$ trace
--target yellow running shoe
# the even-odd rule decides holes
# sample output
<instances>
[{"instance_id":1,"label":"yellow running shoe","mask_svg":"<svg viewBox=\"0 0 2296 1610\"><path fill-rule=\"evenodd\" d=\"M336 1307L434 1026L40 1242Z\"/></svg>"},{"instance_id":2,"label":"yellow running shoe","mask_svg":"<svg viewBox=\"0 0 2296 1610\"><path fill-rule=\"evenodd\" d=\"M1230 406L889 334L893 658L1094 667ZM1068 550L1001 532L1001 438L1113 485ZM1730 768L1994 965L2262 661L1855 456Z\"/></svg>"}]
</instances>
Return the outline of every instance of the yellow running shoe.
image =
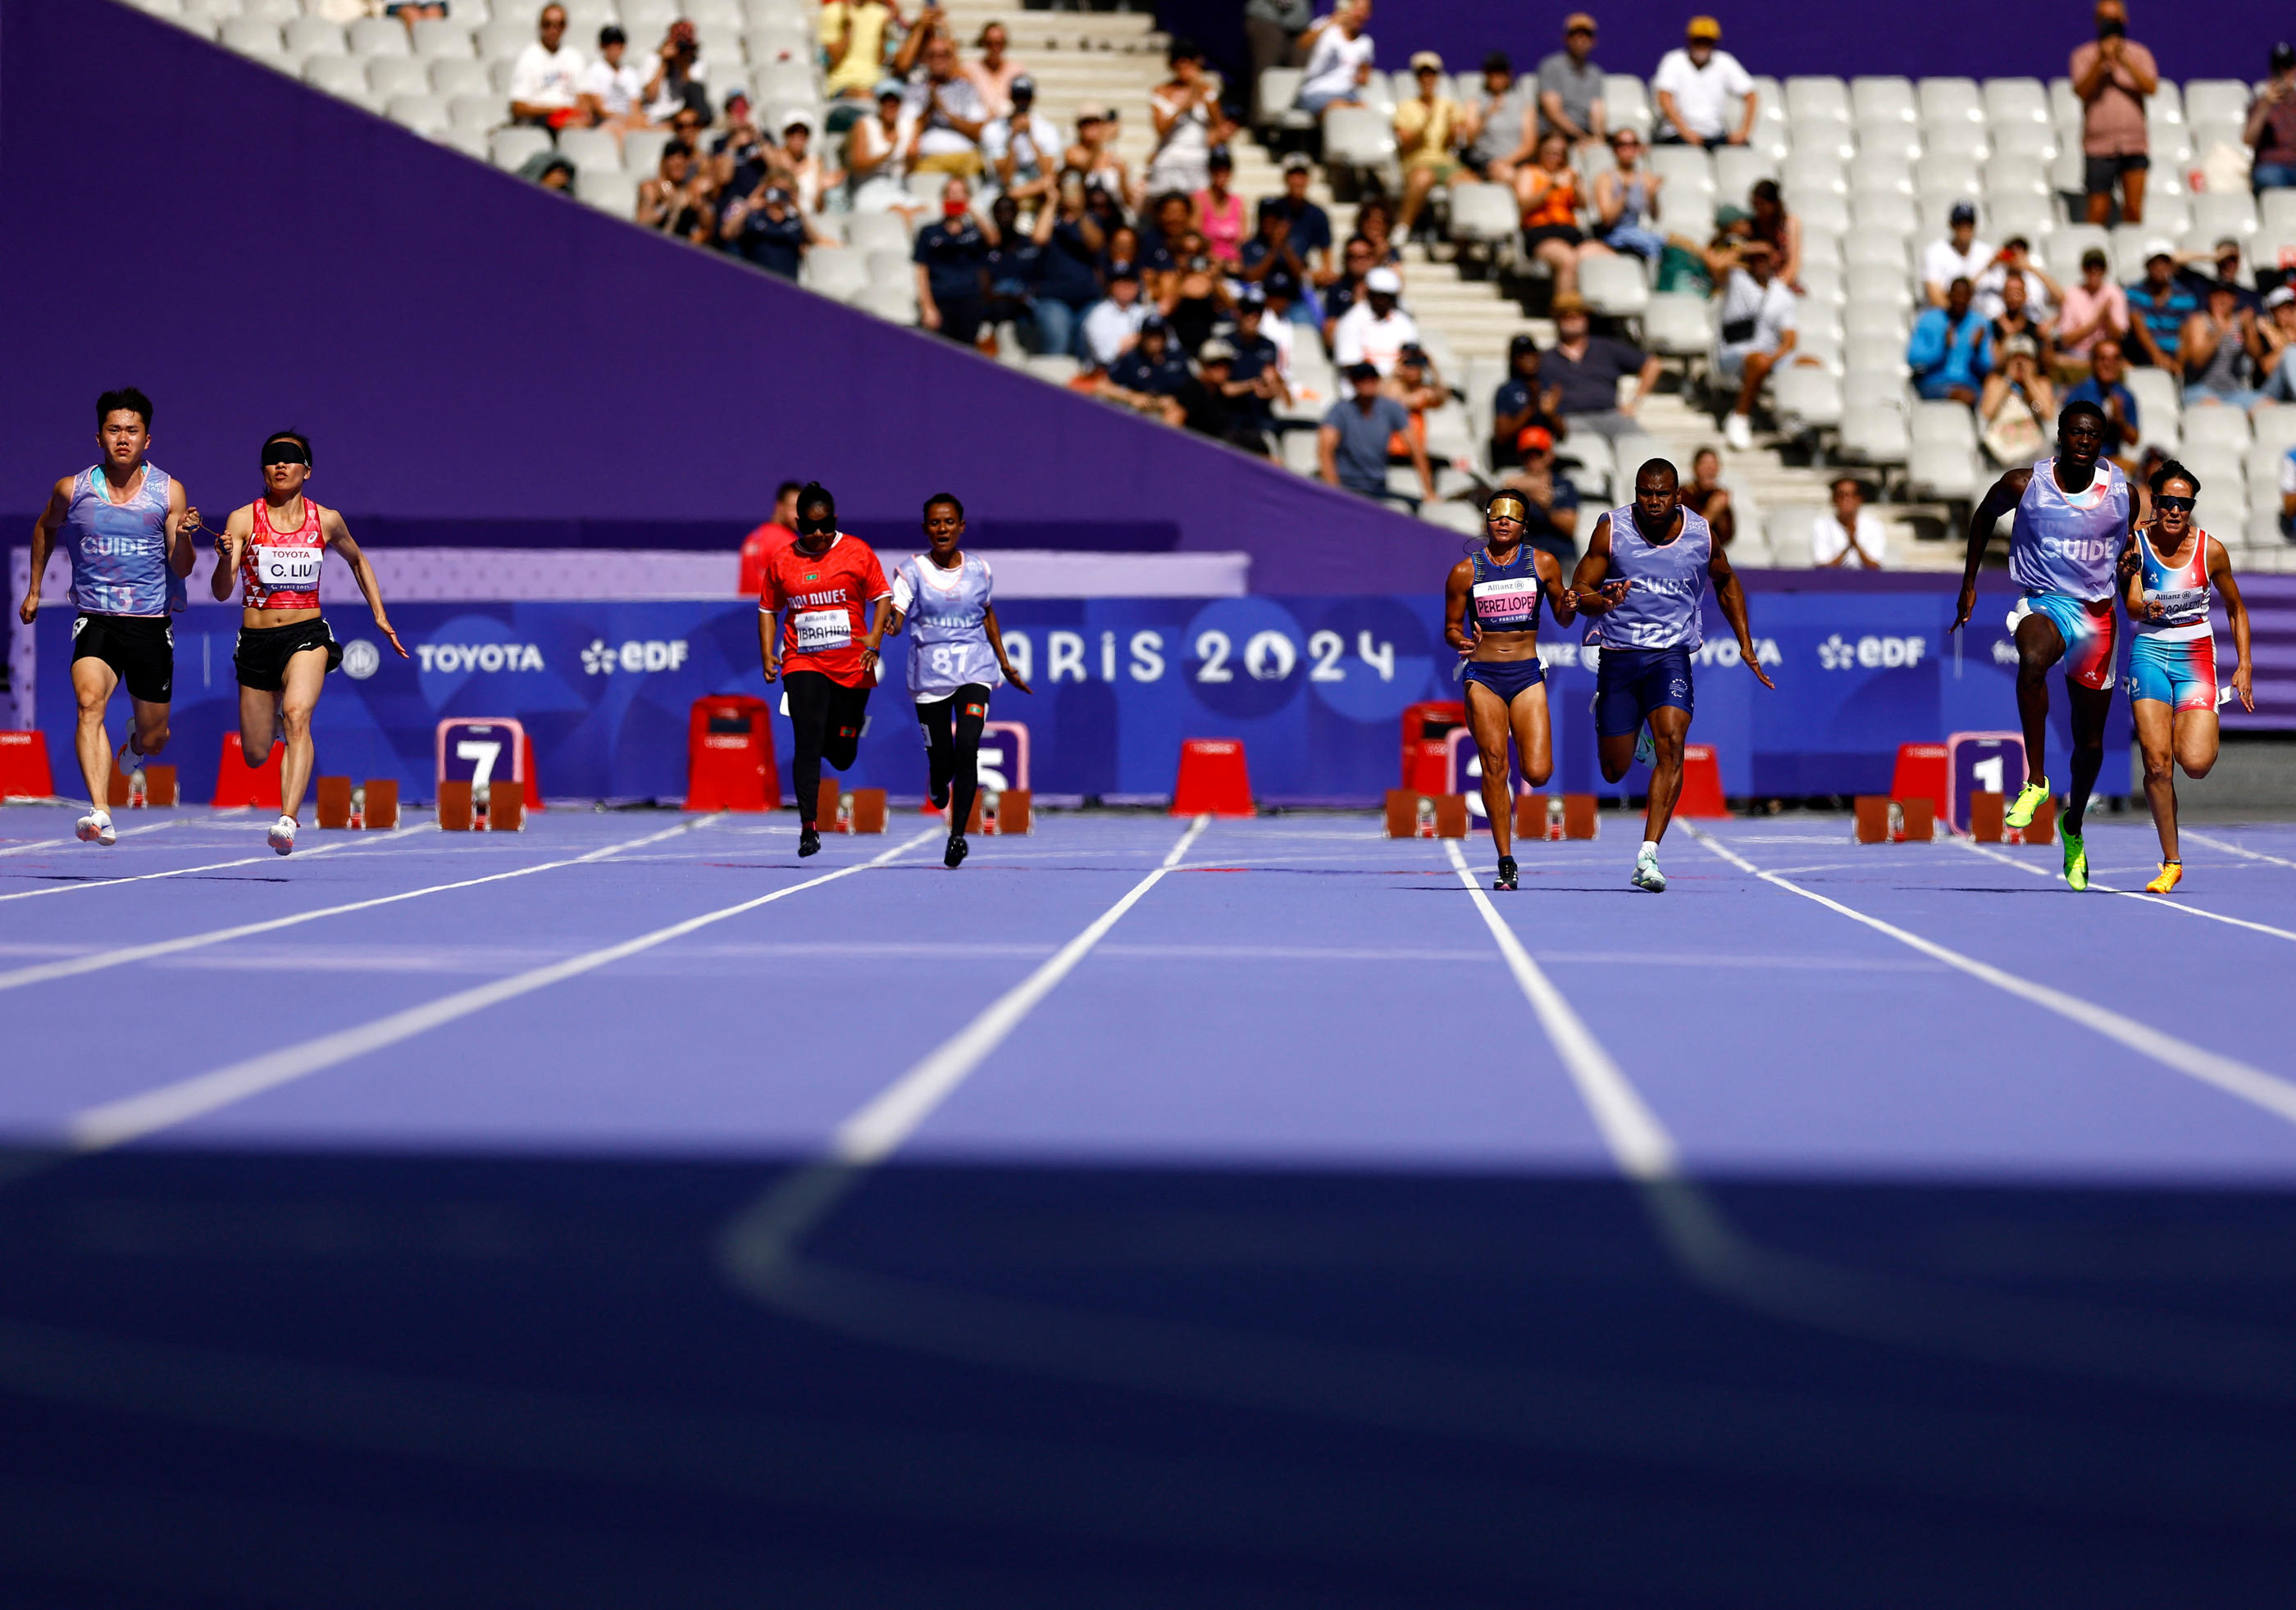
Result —
<instances>
[{"instance_id":1,"label":"yellow running shoe","mask_svg":"<svg viewBox=\"0 0 2296 1610\"><path fill-rule=\"evenodd\" d=\"M2020 791L2004 818L2005 827L2021 830L2030 825L2038 808L2049 797L2049 787L2046 778L2028 780Z\"/></svg>"},{"instance_id":2,"label":"yellow running shoe","mask_svg":"<svg viewBox=\"0 0 2296 1610\"><path fill-rule=\"evenodd\" d=\"M2161 862L2159 875L2145 886L2145 892L2156 895L2168 895L2178 886L2182 877L2182 863L2180 860L2168 860Z\"/></svg>"},{"instance_id":3,"label":"yellow running shoe","mask_svg":"<svg viewBox=\"0 0 2296 1610\"><path fill-rule=\"evenodd\" d=\"M2064 862L2064 877L2070 887L2076 892L2085 891L2089 884L2088 868L2086 854L2084 836L2073 833L2060 827L2059 835L2062 844Z\"/></svg>"}]
</instances>

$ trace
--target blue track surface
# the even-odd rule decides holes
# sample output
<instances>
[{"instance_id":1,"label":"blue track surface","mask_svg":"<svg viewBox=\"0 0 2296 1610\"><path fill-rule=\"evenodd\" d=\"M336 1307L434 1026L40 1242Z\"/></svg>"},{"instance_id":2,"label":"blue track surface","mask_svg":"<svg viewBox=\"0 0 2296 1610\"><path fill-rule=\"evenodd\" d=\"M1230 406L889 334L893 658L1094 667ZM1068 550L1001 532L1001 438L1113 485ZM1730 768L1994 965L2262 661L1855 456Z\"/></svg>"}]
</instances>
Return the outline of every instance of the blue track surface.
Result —
<instances>
[{"instance_id":1,"label":"blue track surface","mask_svg":"<svg viewBox=\"0 0 2296 1610\"><path fill-rule=\"evenodd\" d=\"M0 1197L0 1378L23 1429L71 1441L77 1475L0 1455L0 1492L58 1539L110 1539L126 1479L160 1538L188 1529L381 1549L393 1526L532 1544L521 1586L472 1603L563 1603L604 1538L640 1580L776 1583L754 1603L1909 1604L2276 1602L2296 1526L2296 1329L2292 1328L2296 830L2191 829L2175 902L2065 891L2051 848L1855 846L1840 819L1715 821L1669 836L1664 897L1628 888L1636 824L1611 816L1598 842L1526 846L1520 893L1478 898L1442 843L1387 840L1347 815L1213 822L1053 815L1029 838L980 838L957 875L914 817L798 862L791 819L543 813L522 836L317 834L283 862L248 816L141 812L110 852L70 843L67 811L0 812L0 1123L20 1157ZM2095 818L2088 844L2098 884L2134 891L2153 870L2149 823ZM154 1543L152 1577L221 1604L261 1589ZM19 1535L0 1565L74 1581ZM402 1592L463 1602L401 1556ZM462 1482L489 1492L474 1513L437 1495Z\"/></svg>"}]
</instances>

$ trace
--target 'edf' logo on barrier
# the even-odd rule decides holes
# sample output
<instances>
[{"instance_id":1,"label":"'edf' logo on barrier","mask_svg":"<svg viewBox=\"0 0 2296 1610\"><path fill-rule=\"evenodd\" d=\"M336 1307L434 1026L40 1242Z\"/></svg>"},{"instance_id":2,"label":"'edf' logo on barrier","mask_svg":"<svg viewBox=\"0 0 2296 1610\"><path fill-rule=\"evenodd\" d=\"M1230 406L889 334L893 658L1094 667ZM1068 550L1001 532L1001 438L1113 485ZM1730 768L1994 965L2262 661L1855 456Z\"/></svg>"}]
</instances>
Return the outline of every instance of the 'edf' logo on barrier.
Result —
<instances>
[{"instance_id":1,"label":"'edf' logo on barrier","mask_svg":"<svg viewBox=\"0 0 2296 1610\"><path fill-rule=\"evenodd\" d=\"M597 638L581 653L585 673L594 675L610 674L618 670L632 673L668 671L680 668L688 658L689 647L687 640L652 640L627 642L617 647Z\"/></svg>"},{"instance_id":2,"label":"'edf' logo on barrier","mask_svg":"<svg viewBox=\"0 0 2296 1610\"><path fill-rule=\"evenodd\" d=\"M1817 644L1822 668L1832 671L1857 668L1903 668L1919 665L1925 650L1925 639L1921 636L1867 635L1851 641L1836 633Z\"/></svg>"}]
</instances>

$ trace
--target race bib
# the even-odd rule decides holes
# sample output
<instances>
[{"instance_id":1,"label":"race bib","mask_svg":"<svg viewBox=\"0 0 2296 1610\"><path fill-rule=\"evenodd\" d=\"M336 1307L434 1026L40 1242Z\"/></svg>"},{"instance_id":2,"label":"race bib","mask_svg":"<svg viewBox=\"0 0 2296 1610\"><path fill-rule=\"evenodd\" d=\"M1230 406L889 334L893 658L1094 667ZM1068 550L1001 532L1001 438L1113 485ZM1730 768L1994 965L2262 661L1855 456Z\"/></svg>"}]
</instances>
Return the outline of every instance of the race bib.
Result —
<instances>
[{"instance_id":1,"label":"race bib","mask_svg":"<svg viewBox=\"0 0 2296 1610\"><path fill-rule=\"evenodd\" d=\"M792 618L797 653L823 653L847 647L852 641L849 613L842 609L800 611Z\"/></svg>"},{"instance_id":2,"label":"race bib","mask_svg":"<svg viewBox=\"0 0 2296 1610\"><path fill-rule=\"evenodd\" d=\"M2208 592L2199 589L2172 589L2150 593L2146 601L2161 604L2162 611L2161 620L2164 624L2185 625L2206 617Z\"/></svg>"},{"instance_id":3,"label":"race bib","mask_svg":"<svg viewBox=\"0 0 2296 1610\"><path fill-rule=\"evenodd\" d=\"M1534 577L1513 577L1475 583L1472 588L1476 621L1486 630L1527 631L1535 629L1539 596L1538 584Z\"/></svg>"},{"instance_id":4,"label":"race bib","mask_svg":"<svg viewBox=\"0 0 2296 1610\"><path fill-rule=\"evenodd\" d=\"M258 550L258 576L266 590L306 593L316 590L320 575L322 551L310 548L279 548L267 546Z\"/></svg>"}]
</instances>

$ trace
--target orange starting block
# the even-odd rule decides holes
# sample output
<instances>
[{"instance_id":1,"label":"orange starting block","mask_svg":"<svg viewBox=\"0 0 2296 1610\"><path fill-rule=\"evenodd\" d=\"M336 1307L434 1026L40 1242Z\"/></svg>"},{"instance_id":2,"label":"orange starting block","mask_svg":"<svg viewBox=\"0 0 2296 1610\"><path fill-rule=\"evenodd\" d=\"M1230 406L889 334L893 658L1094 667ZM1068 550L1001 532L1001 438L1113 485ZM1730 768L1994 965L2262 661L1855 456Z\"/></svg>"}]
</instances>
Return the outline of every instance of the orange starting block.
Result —
<instances>
[{"instance_id":1,"label":"orange starting block","mask_svg":"<svg viewBox=\"0 0 2296 1610\"><path fill-rule=\"evenodd\" d=\"M888 816L886 791L881 789L843 789L838 780L825 777L821 781L816 811L816 825L820 831L856 834L883 834Z\"/></svg>"},{"instance_id":2,"label":"orange starting block","mask_svg":"<svg viewBox=\"0 0 2296 1610\"><path fill-rule=\"evenodd\" d=\"M262 807L275 811L281 809L281 771L284 744L275 741L262 765L251 768L244 759L240 735L236 731L226 734L222 742L214 805L216 808Z\"/></svg>"},{"instance_id":3,"label":"orange starting block","mask_svg":"<svg viewBox=\"0 0 2296 1610\"><path fill-rule=\"evenodd\" d=\"M2058 810L2055 796L2051 796L2037 808L2030 824L2023 830L2007 829L2005 834L2005 842L2028 845L2045 845L2052 843L2055 838Z\"/></svg>"},{"instance_id":4,"label":"orange starting block","mask_svg":"<svg viewBox=\"0 0 2296 1610\"><path fill-rule=\"evenodd\" d=\"M983 789L976 794L966 830L967 835L1028 835L1033 832L1030 789L1010 789L994 792Z\"/></svg>"},{"instance_id":5,"label":"orange starting block","mask_svg":"<svg viewBox=\"0 0 2296 1610\"><path fill-rule=\"evenodd\" d=\"M1255 815L1244 746L1239 739L1192 739L1184 740L1171 809L1173 816L1206 815L1248 817Z\"/></svg>"},{"instance_id":6,"label":"orange starting block","mask_svg":"<svg viewBox=\"0 0 2296 1610\"><path fill-rule=\"evenodd\" d=\"M1898 801L1883 796L1857 796L1854 801L1856 841L1862 844L1898 842L1931 842L1935 837L1936 822L1934 802L1923 797Z\"/></svg>"},{"instance_id":7,"label":"orange starting block","mask_svg":"<svg viewBox=\"0 0 2296 1610\"><path fill-rule=\"evenodd\" d=\"M1997 844L2003 841L2005 831L2005 798L1999 792L1978 792L1971 796L1969 801L1970 832L1973 843Z\"/></svg>"},{"instance_id":8,"label":"orange starting block","mask_svg":"<svg viewBox=\"0 0 2296 1610\"><path fill-rule=\"evenodd\" d=\"M1465 838L1469 833L1469 815L1466 797L1462 794L1423 794L1409 789L1398 789L1386 791L1384 822L1388 838Z\"/></svg>"},{"instance_id":9,"label":"orange starting block","mask_svg":"<svg viewBox=\"0 0 2296 1610\"><path fill-rule=\"evenodd\" d=\"M172 765L149 762L141 771L125 774L114 764L108 789L108 805L114 808L169 807L178 804L177 769Z\"/></svg>"}]
</instances>

